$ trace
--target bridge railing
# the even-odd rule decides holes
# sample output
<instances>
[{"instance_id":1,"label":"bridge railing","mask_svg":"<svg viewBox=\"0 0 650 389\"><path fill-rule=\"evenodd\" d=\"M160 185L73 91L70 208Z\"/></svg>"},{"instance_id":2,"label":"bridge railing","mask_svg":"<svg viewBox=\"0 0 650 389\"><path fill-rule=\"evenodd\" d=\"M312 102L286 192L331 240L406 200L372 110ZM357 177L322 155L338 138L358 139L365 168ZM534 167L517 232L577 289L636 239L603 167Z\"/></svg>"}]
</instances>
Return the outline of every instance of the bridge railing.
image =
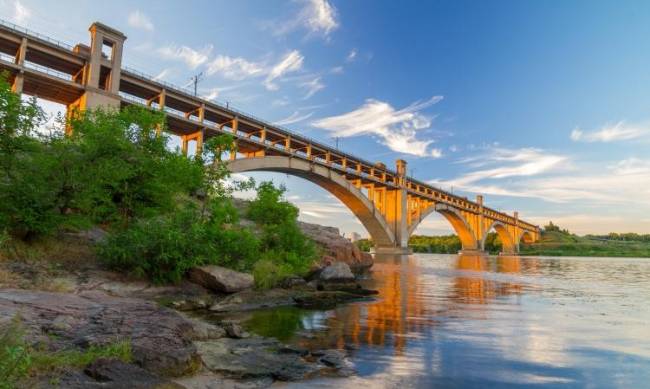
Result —
<instances>
[{"instance_id":1,"label":"bridge railing","mask_svg":"<svg viewBox=\"0 0 650 389\"><path fill-rule=\"evenodd\" d=\"M49 43L57 46L66 50L73 51L73 45L57 40L45 35L39 33L16 24L0 18L0 25L19 32Z\"/></svg>"}]
</instances>

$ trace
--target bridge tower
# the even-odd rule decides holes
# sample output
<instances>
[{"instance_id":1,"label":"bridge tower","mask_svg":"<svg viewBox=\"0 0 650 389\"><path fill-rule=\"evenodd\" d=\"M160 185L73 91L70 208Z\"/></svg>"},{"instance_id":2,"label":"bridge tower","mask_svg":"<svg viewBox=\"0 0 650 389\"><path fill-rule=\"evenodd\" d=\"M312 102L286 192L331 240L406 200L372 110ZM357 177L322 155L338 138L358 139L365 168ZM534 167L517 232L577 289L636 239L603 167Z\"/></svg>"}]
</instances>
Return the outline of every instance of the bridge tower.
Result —
<instances>
[{"instance_id":1,"label":"bridge tower","mask_svg":"<svg viewBox=\"0 0 650 389\"><path fill-rule=\"evenodd\" d=\"M84 86L84 93L75 101L67 106L68 116L72 114L77 110L81 111L100 107L109 109L113 108L120 109L121 99L119 95L123 46L126 36L120 32L99 22L95 22L90 26L91 40L90 48L83 44L76 45L74 51L85 55L88 59L79 73L73 76L74 80Z\"/></svg>"}]
</instances>

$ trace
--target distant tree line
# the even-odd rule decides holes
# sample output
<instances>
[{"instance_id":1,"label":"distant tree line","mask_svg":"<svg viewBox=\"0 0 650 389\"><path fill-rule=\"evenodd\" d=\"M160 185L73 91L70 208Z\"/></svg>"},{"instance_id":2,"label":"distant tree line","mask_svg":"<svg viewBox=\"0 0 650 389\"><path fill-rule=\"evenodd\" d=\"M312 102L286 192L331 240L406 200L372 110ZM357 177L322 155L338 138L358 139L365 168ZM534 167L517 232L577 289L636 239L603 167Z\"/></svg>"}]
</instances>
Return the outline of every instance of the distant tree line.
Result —
<instances>
[{"instance_id":1,"label":"distant tree line","mask_svg":"<svg viewBox=\"0 0 650 389\"><path fill-rule=\"evenodd\" d=\"M409 246L415 253L431 253L454 254L462 249L462 245L459 237L455 234L436 236L414 235L409 238ZM485 245L485 250L491 253L497 253L501 251L502 245L497 233L491 231L486 238ZM369 251L373 246L372 240L367 239L361 239L355 242L362 251Z\"/></svg>"}]
</instances>

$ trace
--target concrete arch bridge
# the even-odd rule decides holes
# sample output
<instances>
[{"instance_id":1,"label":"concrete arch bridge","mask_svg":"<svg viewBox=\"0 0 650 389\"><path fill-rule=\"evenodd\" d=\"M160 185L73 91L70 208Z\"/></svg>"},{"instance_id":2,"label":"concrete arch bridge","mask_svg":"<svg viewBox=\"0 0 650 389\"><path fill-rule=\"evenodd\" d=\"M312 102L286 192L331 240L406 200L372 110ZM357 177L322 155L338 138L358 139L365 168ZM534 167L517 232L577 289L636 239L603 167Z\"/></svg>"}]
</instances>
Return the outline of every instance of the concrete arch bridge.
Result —
<instances>
[{"instance_id":1,"label":"concrete arch bridge","mask_svg":"<svg viewBox=\"0 0 650 389\"><path fill-rule=\"evenodd\" d=\"M69 112L99 107L116 108L131 105L139 105L166 112L167 126L166 130L180 137L186 154L190 143L195 143L198 151L202 149L204 139L224 133L231 134L235 140L230 156L229 166L233 172L262 171L282 172L310 180L340 199L365 226L376 245L376 252L403 253L408 251L408 238L427 215L437 211L446 218L459 236L464 252L480 252L484 250L486 234L493 228L502 240L504 253L517 253L520 241L532 242L539 239L539 227L519 219L517 212L511 215L484 206L482 196L477 196L475 201L449 193L406 176L406 162L398 160L393 170L380 163L372 163L317 142L304 136L232 108L195 96L193 92L164 82L131 69L122 67L122 54L126 35L97 21L90 26L90 44L70 45L0 20L0 70L8 73L13 90L65 105Z\"/></svg>"}]
</instances>

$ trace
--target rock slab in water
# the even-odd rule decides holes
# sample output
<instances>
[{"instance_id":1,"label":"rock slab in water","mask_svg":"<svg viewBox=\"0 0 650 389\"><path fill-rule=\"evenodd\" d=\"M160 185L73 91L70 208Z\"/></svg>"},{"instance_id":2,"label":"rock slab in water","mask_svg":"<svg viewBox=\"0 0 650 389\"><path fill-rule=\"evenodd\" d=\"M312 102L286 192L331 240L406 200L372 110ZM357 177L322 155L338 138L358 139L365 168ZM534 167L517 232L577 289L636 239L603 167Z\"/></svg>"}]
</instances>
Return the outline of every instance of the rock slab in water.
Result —
<instances>
[{"instance_id":1,"label":"rock slab in water","mask_svg":"<svg viewBox=\"0 0 650 389\"><path fill-rule=\"evenodd\" d=\"M0 291L0 322L8 320L19 314L26 333L26 339L34 343L41 341L53 350L76 348L86 348L92 345L103 345L122 340L130 340L134 362L150 372L167 376L177 376L187 374L195 370L200 364L199 356L190 336L193 332L193 324L170 309L160 307L155 303L139 299L114 297L95 291L76 294L43 292L39 291L7 289Z\"/></svg>"},{"instance_id":2,"label":"rock slab in water","mask_svg":"<svg viewBox=\"0 0 650 389\"><path fill-rule=\"evenodd\" d=\"M320 280L330 282L353 281L355 277L350 268L349 265L343 262L334 262L328 266L323 269L318 276Z\"/></svg>"},{"instance_id":3,"label":"rock slab in water","mask_svg":"<svg viewBox=\"0 0 650 389\"><path fill-rule=\"evenodd\" d=\"M213 265L192 268L189 273L190 280L209 289L220 292L233 293L252 288L254 284L254 279L252 275Z\"/></svg>"},{"instance_id":4,"label":"rock slab in water","mask_svg":"<svg viewBox=\"0 0 650 389\"><path fill-rule=\"evenodd\" d=\"M84 389L91 388L132 389L183 389L184 387L166 379L161 378L137 366L112 359L99 359L88 366L83 370L67 371L55 379L44 378L40 383L30 383L28 386L41 389L50 388Z\"/></svg>"},{"instance_id":5,"label":"rock slab in water","mask_svg":"<svg viewBox=\"0 0 650 389\"><path fill-rule=\"evenodd\" d=\"M240 340L226 338L204 342L195 342L205 367L214 372L226 375L233 378L259 378L270 377L283 381L291 381L305 379L316 373L322 367L308 363L295 353L282 353L277 351L283 346L278 342L267 338L256 337Z\"/></svg>"}]
</instances>

